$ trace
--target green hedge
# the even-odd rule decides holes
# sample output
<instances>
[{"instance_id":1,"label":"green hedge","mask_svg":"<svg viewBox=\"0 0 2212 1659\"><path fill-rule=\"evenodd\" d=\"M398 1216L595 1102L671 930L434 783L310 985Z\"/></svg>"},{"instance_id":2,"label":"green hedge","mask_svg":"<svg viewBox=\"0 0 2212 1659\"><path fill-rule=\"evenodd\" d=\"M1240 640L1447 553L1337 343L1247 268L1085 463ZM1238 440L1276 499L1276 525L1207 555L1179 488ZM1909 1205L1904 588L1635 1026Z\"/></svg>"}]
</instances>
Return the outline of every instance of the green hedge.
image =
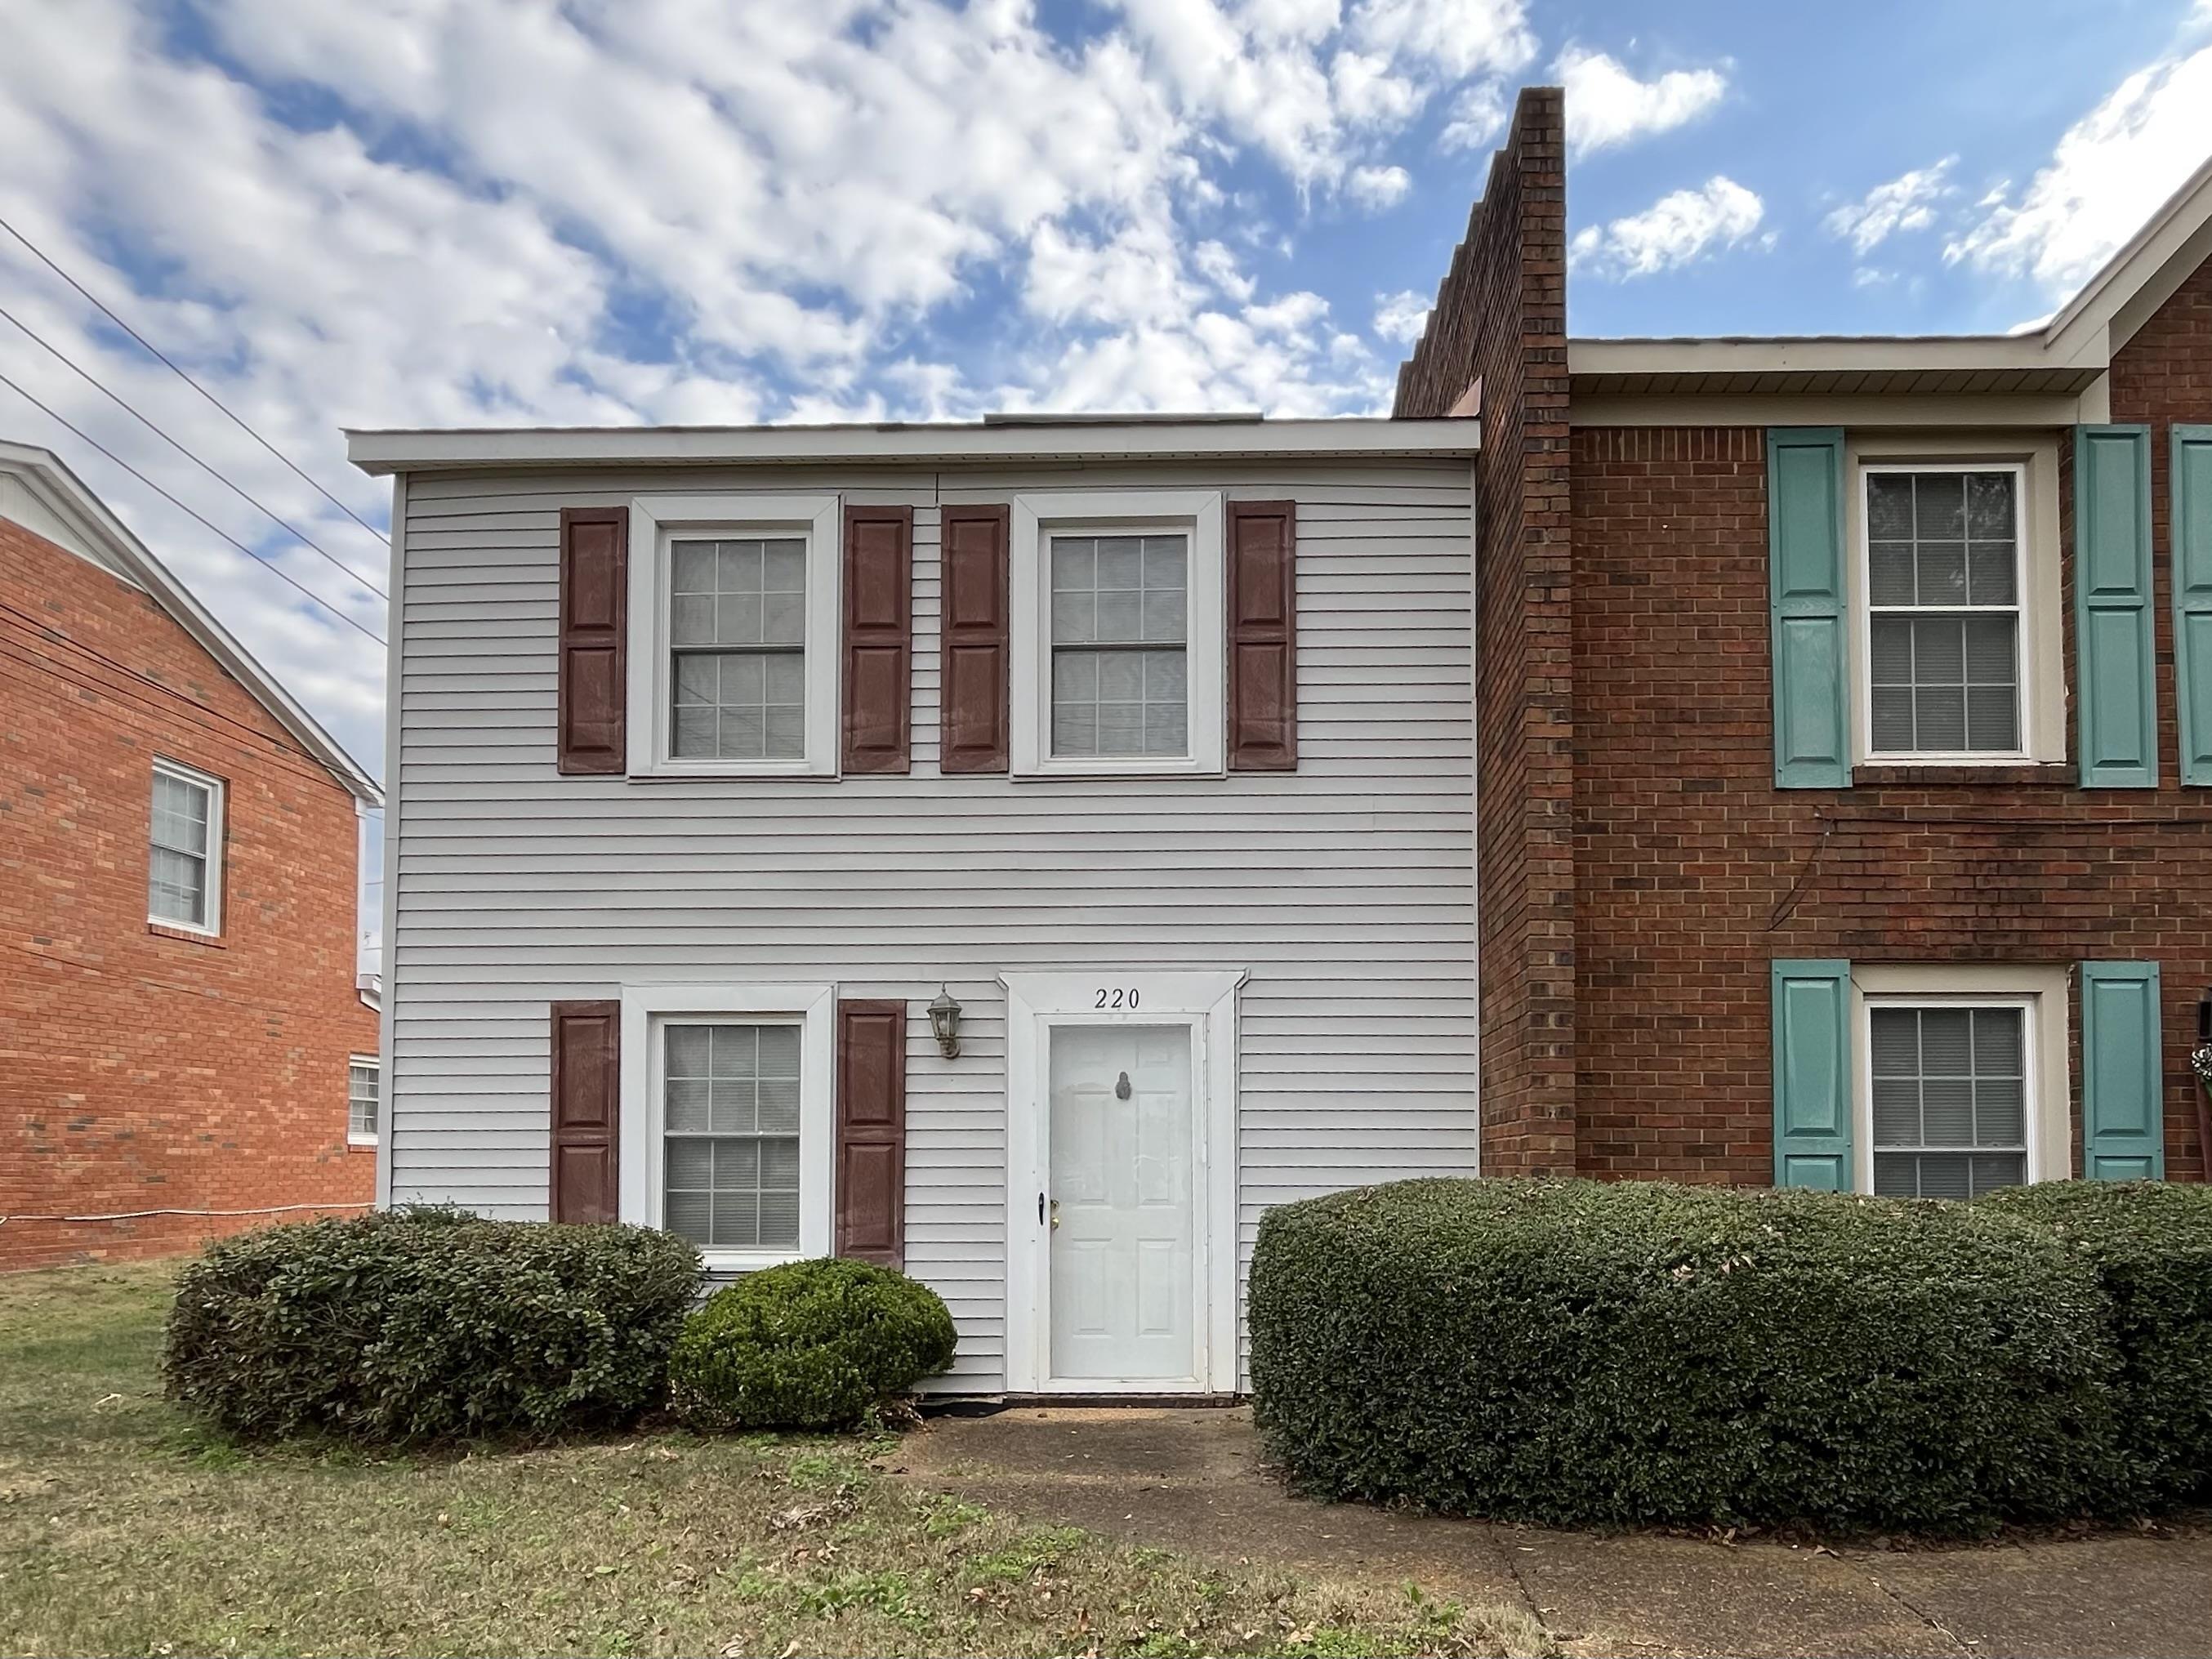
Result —
<instances>
[{"instance_id":1,"label":"green hedge","mask_svg":"<svg viewBox=\"0 0 2212 1659\"><path fill-rule=\"evenodd\" d=\"M2002 1518L2060 1517L2111 1504L2127 1485L2111 1388L2119 1371L2097 1269L2047 1232L1989 1207L1650 1183L1442 1179L1367 1188L1270 1210L1261 1223L1250 1278L1249 1314L1256 1417L1271 1455L1308 1491L1562 1525L1807 1522L1844 1528L1978 1531Z\"/></svg>"},{"instance_id":2,"label":"green hedge","mask_svg":"<svg viewBox=\"0 0 2212 1659\"><path fill-rule=\"evenodd\" d=\"M2182 1502L2212 1495L2212 1186L2080 1181L2047 1183L1995 1194L1982 1205L2041 1225L2098 1274L2110 1298L2109 1330L2122 1359L2116 1413L2136 1494L2148 1502Z\"/></svg>"},{"instance_id":3,"label":"green hedge","mask_svg":"<svg viewBox=\"0 0 2212 1659\"><path fill-rule=\"evenodd\" d=\"M717 1292L687 1322L670 1362L673 1404L685 1423L704 1431L750 1428L844 1428L856 1424L887 1397L949 1367L955 1352L956 1333L946 1306L932 1290L897 1273L855 1260L811 1260L754 1273Z\"/></svg>"},{"instance_id":4,"label":"green hedge","mask_svg":"<svg viewBox=\"0 0 2212 1659\"><path fill-rule=\"evenodd\" d=\"M218 1243L183 1272L167 1326L163 1370L170 1399L241 1437L325 1432L374 1441L412 1441L505 1432L536 1434L623 1424L665 1401L668 1352L700 1284L696 1249L670 1234L626 1225L582 1226L486 1221L452 1212L405 1210L269 1229Z\"/></svg>"}]
</instances>

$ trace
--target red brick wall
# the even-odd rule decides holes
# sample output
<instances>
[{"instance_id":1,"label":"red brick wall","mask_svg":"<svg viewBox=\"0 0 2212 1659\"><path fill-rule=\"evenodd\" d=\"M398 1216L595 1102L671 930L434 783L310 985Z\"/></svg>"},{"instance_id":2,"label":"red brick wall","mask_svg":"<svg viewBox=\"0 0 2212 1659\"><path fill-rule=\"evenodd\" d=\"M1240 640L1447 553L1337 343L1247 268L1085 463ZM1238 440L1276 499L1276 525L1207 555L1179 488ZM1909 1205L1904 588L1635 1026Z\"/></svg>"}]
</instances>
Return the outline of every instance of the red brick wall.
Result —
<instances>
[{"instance_id":1,"label":"red brick wall","mask_svg":"<svg viewBox=\"0 0 2212 1659\"><path fill-rule=\"evenodd\" d=\"M146 595L11 523L0 520L0 690L8 712L0 750L0 1269L184 1249L214 1232L266 1223L179 1218L70 1225L16 1218L149 1209L237 1209L277 1204L362 1204L374 1196L374 1154L346 1146L347 1057L377 1050L376 1019L355 990L356 825L352 796ZM157 754L222 777L228 786L223 935L215 944L153 931L146 921L151 763Z\"/></svg>"},{"instance_id":2,"label":"red brick wall","mask_svg":"<svg viewBox=\"0 0 2212 1659\"><path fill-rule=\"evenodd\" d=\"M1481 552L1476 568L1477 828L1483 1169L1498 1174L1572 1169L1574 965L1566 418L1563 97L1555 88L1526 90L1437 297L1426 334L1401 372L1395 413L1405 417L1443 415L1479 379L1485 451L1476 486Z\"/></svg>"},{"instance_id":3,"label":"red brick wall","mask_svg":"<svg viewBox=\"0 0 2212 1659\"><path fill-rule=\"evenodd\" d=\"M2212 798L2175 782L2166 463L2169 420L2212 421L2212 266L2194 276L2114 361L2112 419L2153 422L2161 788L2084 793L2065 782L1891 782L1836 791L1775 791L1772 778L1763 435L1758 428L1581 429L1573 434L1577 1164L1584 1172L1765 1183L1772 1177L1768 963L1776 957L2074 964L2089 957L2156 959L2163 972L2167 1175L2204 1178L2189 1052L2197 994L2212 978ZM2071 1017L2078 1134L2079 994ZM2071 665L2070 525L2067 604Z\"/></svg>"}]
</instances>

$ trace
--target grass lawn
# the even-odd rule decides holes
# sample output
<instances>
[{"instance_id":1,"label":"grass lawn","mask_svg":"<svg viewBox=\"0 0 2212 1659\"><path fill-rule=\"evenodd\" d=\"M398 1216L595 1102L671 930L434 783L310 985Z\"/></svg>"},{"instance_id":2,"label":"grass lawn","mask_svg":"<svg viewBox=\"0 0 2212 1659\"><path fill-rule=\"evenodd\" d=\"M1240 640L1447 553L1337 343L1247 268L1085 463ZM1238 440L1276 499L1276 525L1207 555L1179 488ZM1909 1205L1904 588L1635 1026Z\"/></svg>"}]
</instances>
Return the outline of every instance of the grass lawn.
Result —
<instances>
[{"instance_id":1,"label":"grass lawn","mask_svg":"<svg viewBox=\"0 0 2212 1659\"><path fill-rule=\"evenodd\" d=\"M417 1455L239 1448L201 1432L161 1401L156 1366L169 1270L156 1266L76 1268L0 1279L0 1652L15 1654L1365 1654L1540 1652L1542 1634L1526 1615L1242 1568L1224 1571L1065 1528L1044 1529L915 1488L879 1471L887 1441L645 1435L597 1443Z\"/></svg>"}]
</instances>

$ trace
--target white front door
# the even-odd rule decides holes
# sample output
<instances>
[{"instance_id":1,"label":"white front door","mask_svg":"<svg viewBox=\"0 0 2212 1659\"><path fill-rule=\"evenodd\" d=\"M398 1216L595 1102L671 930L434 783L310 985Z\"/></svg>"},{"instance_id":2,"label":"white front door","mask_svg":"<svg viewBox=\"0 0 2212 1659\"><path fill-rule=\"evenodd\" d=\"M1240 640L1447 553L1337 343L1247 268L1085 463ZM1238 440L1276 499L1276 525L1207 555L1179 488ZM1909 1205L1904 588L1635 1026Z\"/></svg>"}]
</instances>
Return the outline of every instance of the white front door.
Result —
<instances>
[{"instance_id":1,"label":"white front door","mask_svg":"<svg viewBox=\"0 0 2212 1659\"><path fill-rule=\"evenodd\" d=\"M1191 1026L1068 1024L1050 1025L1048 1039L1048 1142L1049 1371L1054 1379L1194 1384L1198 1377L1194 1121Z\"/></svg>"}]
</instances>

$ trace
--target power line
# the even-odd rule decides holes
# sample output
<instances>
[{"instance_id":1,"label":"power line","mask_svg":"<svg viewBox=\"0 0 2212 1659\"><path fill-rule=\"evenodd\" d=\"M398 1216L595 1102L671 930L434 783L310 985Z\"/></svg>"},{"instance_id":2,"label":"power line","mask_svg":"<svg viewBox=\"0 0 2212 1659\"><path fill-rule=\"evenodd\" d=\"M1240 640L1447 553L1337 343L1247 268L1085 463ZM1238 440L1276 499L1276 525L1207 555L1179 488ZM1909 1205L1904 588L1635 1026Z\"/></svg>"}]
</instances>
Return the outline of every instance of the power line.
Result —
<instances>
[{"instance_id":1,"label":"power line","mask_svg":"<svg viewBox=\"0 0 2212 1659\"><path fill-rule=\"evenodd\" d=\"M0 314L38 345L197 466L341 571L344 575L384 600L386 592L186 447L6 308L0 306Z\"/></svg>"},{"instance_id":2,"label":"power line","mask_svg":"<svg viewBox=\"0 0 2212 1659\"><path fill-rule=\"evenodd\" d=\"M35 257L145 349L177 374L282 464L357 524L373 534L382 534L290 460L247 422L73 277L5 218L0 216L0 225Z\"/></svg>"},{"instance_id":3,"label":"power line","mask_svg":"<svg viewBox=\"0 0 2212 1659\"><path fill-rule=\"evenodd\" d=\"M127 471L173 505L258 565L269 570L317 606L381 647L386 644L385 638L352 618L213 523L4 374L0 374L0 384L9 387L55 422Z\"/></svg>"}]
</instances>

